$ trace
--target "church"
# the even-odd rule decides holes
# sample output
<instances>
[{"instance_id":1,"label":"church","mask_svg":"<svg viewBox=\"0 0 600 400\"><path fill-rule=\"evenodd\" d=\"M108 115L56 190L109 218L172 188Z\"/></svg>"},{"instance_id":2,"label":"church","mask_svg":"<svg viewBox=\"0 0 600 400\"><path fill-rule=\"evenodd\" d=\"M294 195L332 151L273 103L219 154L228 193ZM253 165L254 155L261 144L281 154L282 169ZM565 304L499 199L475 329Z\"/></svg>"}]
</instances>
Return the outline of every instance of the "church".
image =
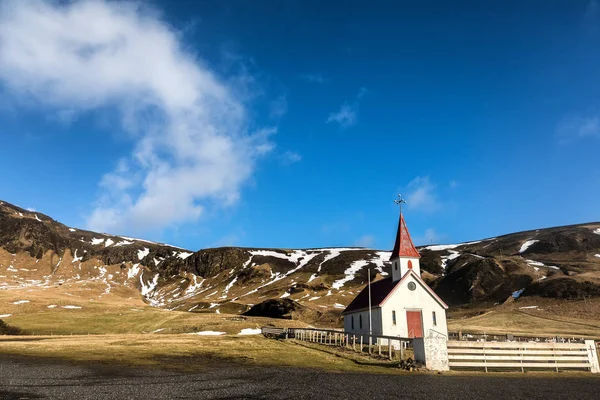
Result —
<instances>
[{"instance_id":1,"label":"church","mask_svg":"<svg viewBox=\"0 0 600 400\"><path fill-rule=\"evenodd\" d=\"M447 337L446 311L448 307L421 278L419 261L420 254L413 244L401 210L395 244L390 260L392 267L392 276L370 284L372 335L397 336L405 338L417 338L441 333ZM369 335L369 286L366 286L347 307L343 312L344 322L344 328L346 332L365 335Z\"/></svg>"}]
</instances>

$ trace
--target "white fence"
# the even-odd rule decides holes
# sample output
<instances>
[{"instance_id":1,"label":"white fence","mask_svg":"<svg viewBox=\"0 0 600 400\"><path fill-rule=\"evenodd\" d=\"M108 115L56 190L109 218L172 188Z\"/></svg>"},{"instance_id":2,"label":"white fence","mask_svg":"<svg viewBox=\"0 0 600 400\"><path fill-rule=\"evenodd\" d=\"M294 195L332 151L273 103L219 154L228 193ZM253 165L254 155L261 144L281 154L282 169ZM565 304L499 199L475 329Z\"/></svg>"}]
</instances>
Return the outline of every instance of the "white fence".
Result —
<instances>
[{"instance_id":1,"label":"white fence","mask_svg":"<svg viewBox=\"0 0 600 400\"><path fill-rule=\"evenodd\" d=\"M483 368L487 373L489 369L517 368L524 372L525 368L532 369L551 368L557 370L574 368L590 370L595 373L600 372L594 341L586 339L585 343L546 343L524 342L485 342L447 341L449 363L450 369L463 368Z\"/></svg>"},{"instance_id":2,"label":"white fence","mask_svg":"<svg viewBox=\"0 0 600 400\"><path fill-rule=\"evenodd\" d=\"M307 341L332 346L344 347L359 352L367 352L370 354L378 353L379 356L385 356L391 360L398 357L398 349L399 351L399 357L402 361L405 357L405 349L413 343L413 339L390 336L361 334L334 330L306 328L291 328L287 330L288 337L303 341Z\"/></svg>"}]
</instances>

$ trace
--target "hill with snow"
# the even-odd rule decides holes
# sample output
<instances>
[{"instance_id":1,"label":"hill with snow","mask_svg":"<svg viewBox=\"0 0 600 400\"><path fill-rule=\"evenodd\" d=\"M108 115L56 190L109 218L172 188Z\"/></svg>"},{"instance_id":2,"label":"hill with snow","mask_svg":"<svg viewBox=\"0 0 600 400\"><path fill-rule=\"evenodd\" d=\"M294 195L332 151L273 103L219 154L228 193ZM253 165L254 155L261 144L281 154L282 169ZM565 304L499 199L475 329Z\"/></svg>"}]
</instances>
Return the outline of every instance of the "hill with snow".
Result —
<instances>
[{"instance_id":1,"label":"hill with snow","mask_svg":"<svg viewBox=\"0 0 600 400\"><path fill-rule=\"evenodd\" d=\"M147 304L166 309L192 312L241 313L268 300L277 304L286 303L285 312L296 318L335 324L344 308L366 284L368 270L373 281L389 276L389 251L355 248L291 249L216 248L194 251L144 240L81 230L66 226L40 213L25 210L5 202L0 202L0 290L25 289L41 290L63 286L71 291L100 286L101 291L94 291L90 301L101 301L103 296L122 296L124 301L136 292ZM423 277L451 307L496 305L521 296L539 296L554 299L579 299L600 295L600 222L522 232L461 244L424 246L420 248Z\"/></svg>"}]
</instances>

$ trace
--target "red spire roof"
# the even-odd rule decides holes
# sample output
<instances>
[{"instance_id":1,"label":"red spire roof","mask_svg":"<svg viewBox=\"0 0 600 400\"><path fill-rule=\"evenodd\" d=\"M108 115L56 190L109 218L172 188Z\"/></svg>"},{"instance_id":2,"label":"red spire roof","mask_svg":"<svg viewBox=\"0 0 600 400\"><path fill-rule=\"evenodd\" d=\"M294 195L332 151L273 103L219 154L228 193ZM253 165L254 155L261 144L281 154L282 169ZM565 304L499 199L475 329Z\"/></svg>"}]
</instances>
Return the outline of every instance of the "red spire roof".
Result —
<instances>
[{"instance_id":1,"label":"red spire roof","mask_svg":"<svg viewBox=\"0 0 600 400\"><path fill-rule=\"evenodd\" d=\"M420 254L415 247L412 241L404 220L403 214L401 212L395 244L391 256L390 260L391 260L397 257L413 257L420 258Z\"/></svg>"}]
</instances>

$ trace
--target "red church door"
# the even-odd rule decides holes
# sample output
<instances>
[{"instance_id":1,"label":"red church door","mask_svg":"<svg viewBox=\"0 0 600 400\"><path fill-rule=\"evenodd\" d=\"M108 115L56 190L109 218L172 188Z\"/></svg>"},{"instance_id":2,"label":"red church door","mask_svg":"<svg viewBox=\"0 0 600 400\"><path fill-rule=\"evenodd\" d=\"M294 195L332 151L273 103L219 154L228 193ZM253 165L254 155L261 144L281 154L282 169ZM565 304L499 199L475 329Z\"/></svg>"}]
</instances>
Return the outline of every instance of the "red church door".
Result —
<instances>
[{"instance_id":1,"label":"red church door","mask_svg":"<svg viewBox=\"0 0 600 400\"><path fill-rule=\"evenodd\" d=\"M423 337L422 318L421 311L407 311L406 314L407 319L408 335L409 338L418 338Z\"/></svg>"}]
</instances>

